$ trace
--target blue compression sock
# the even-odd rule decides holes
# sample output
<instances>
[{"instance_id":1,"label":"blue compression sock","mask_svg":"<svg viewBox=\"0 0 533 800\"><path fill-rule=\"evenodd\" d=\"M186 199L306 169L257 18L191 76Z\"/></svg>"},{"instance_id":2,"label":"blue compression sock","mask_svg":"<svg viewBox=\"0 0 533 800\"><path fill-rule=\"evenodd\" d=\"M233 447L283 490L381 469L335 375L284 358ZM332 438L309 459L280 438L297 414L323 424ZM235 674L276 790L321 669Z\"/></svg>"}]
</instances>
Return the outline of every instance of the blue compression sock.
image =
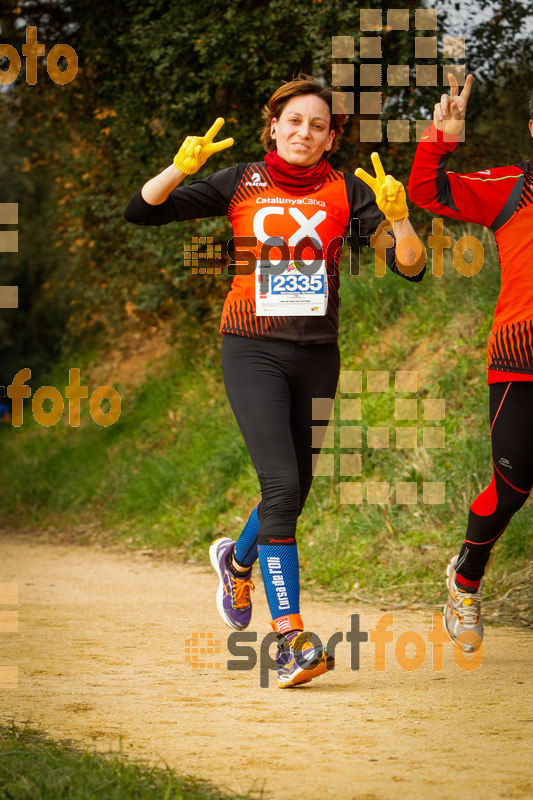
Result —
<instances>
[{"instance_id":1,"label":"blue compression sock","mask_svg":"<svg viewBox=\"0 0 533 800\"><path fill-rule=\"evenodd\" d=\"M297 545L269 545L261 544L259 548L259 559L262 577L265 588L267 600L272 619L299 613L299 569Z\"/></svg>"},{"instance_id":2,"label":"blue compression sock","mask_svg":"<svg viewBox=\"0 0 533 800\"><path fill-rule=\"evenodd\" d=\"M259 520L257 512L257 504L252 511L246 524L235 545L233 554L236 561L239 565L246 566L252 566L257 558L257 540L259 529Z\"/></svg>"}]
</instances>

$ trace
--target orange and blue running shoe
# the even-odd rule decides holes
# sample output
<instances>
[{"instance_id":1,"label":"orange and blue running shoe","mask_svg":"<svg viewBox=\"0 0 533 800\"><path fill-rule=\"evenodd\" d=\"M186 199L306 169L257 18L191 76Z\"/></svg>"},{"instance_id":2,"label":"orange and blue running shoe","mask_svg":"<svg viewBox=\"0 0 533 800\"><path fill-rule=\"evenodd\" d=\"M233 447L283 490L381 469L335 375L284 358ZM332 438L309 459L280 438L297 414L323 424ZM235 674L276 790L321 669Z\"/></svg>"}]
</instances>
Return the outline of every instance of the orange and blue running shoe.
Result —
<instances>
[{"instance_id":1,"label":"orange and blue running shoe","mask_svg":"<svg viewBox=\"0 0 533 800\"><path fill-rule=\"evenodd\" d=\"M251 569L241 577L236 577L228 566L228 560L231 556L235 542L227 536L214 541L210 547L209 552L211 563L219 577L219 583L216 600L219 613L225 623L231 628L238 630L243 630L249 625L252 613L252 605L249 593L255 588L251 578Z\"/></svg>"},{"instance_id":2,"label":"orange and blue running shoe","mask_svg":"<svg viewBox=\"0 0 533 800\"><path fill-rule=\"evenodd\" d=\"M330 670L334 667L334 659L323 646L315 647L309 641L313 633L306 631L293 631L281 637L276 656L278 664L278 688L290 688L308 682Z\"/></svg>"}]
</instances>

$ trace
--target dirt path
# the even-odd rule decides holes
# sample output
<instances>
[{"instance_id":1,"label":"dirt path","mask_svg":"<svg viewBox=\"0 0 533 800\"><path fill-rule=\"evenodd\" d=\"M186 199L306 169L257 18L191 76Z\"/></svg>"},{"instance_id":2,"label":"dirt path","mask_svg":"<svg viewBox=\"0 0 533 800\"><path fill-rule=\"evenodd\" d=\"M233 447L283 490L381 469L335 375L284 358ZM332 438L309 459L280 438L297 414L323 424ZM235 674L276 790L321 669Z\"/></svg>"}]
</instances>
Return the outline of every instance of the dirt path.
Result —
<instances>
[{"instance_id":1,"label":"dirt path","mask_svg":"<svg viewBox=\"0 0 533 800\"><path fill-rule=\"evenodd\" d=\"M386 645L386 670L375 671L373 642L361 645L361 670L350 669L350 645L344 641L337 646L335 671L298 690L277 690L272 672L269 688L259 686L259 671L228 671L226 642L229 631L220 621L215 606L216 579L211 570L154 560L146 556L78 546L59 546L5 534L0 545L1 582L19 584L19 633L2 633L1 665L19 665L19 687L0 689L1 717L38 722L53 736L70 736L100 750L118 749L120 740L125 753L173 764L181 774L197 774L229 789L265 788L265 797L350 800L448 798L478 793L486 799L533 797L533 774L531 752L533 634L509 628L488 628L483 662L476 671L464 671L453 661L451 644L443 646L443 671L433 671L430 644L424 664L416 671L403 670L395 658L395 645L401 632L419 631L426 643L432 615L403 611L394 613L394 643ZM304 598L305 619L324 641L335 631L349 631L351 614L361 612L361 630L372 630L384 612L376 608L318 603ZM196 668L186 659L187 641L204 632L221 641L221 653L199 656L211 667ZM260 639L267 631L268 615L261 585L254 596L254 622Z\"/></svg>"}]
</instances>

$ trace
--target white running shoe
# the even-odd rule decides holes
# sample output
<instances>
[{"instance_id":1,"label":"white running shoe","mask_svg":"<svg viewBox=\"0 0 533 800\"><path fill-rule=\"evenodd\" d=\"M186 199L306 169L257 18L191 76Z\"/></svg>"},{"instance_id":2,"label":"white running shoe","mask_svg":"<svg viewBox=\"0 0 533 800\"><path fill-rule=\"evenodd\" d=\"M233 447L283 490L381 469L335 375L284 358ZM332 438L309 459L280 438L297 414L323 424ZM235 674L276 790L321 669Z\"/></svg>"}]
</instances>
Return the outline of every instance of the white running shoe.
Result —
<instances>
[{"instance_id":1,"label":"white running shoe","mask_svg":"<svg viewBox=\"0 0 533 800\"><path fill-rule=\"evenodd\" d=\"M448 599L443 612L444 626L454 644L465 652L473 652L479 648L483 638L483 623L481 617L481 593L483 584L482 580L477 592L472 593L461 590L456 583L455 565L458 558L458 554L451 559L447 569L447 586L449 590ZM458 635L466 634L460 642L456 642Z\"/></svg>"}]
</instances>

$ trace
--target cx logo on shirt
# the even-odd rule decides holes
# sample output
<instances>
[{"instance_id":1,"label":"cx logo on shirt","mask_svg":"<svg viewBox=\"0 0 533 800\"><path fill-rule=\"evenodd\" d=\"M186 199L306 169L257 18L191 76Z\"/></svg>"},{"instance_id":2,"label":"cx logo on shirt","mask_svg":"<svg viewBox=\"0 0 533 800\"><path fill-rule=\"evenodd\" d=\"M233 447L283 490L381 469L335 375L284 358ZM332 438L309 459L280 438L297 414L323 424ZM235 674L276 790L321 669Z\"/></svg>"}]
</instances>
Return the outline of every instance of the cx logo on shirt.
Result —
<instances>
[{"instance_id":1,"label":"cx logo on shirt","mask_svg":"<svg viewBox=\"0 0 533 800\"><path fill-rule=\"evenodd\" d=\"M282 274L290 264L291 258L301 263L301 271L305 274L312 274L317 271L323 260L323 243L316 229L318 225L327 218L326 212L321 210L316 212L311 218L307 218L298 208L285 208L281 206L272 206L258 210L253 219L253 230L256 237L261 244L261 249L259 255L260 264L267 263L271 275ZM287 209L289 216L297 222L298 229L290 235L286 232L285 238L278 236L269 236L265 230L265 223L270 216L285 216ZM280 257L277 263L272 262L272 249L279 249ZM305 252L309 248L313 254L310 263L306 263ZM286 222L282 227L287 227Z\"/></svg>"},{"instance_id":2,"label":"cx logo on shirt","mask_svg":"<svg viewBox=\"0 0 533 800\"><path fill-rule=\"evenodd\" d=\"M327 215L325 211L317 211L311 218L307 218L298 208L289 208L288 213L297 223L299 226L298 230L289 237L287 243L289 247L293 247L307 237L313 239L313 235L318 243L318 246L322 247L322 242L319 235L316 230L317 226L326 219ZM254 233L258 240L264 243L269 237L265 231L264 224L267 217L273 215L285 215L286 209L280 206L274 206L261 209L254 215L253 226Z\"/></svg>"},{"instance_id":3,"label":"cx logo on shirt","mask_svg":"<svg viewBox=\"0 0 533 800\"><path fill-rule=\"evenodd\" d=\"M325 259L328 264L331 257L344 242L344 236L335 236L328 241L324 252L323 240L317 229L323 223L327 221L327 212L319 209L309 217L298 208L279 205L271 205L256 211L253 218L253 228L254 236L235 236L228 245L228 253L234 257L234 262L229 265L229 274L252 275L258 264L268 264L271 275L283 274L292 261L300 263L300 271L306 275L312 275L318 271ZM269 233L275 227L277 234ZM234 247L234 255L230 250Z\"/></svg>"}]
</instances>

